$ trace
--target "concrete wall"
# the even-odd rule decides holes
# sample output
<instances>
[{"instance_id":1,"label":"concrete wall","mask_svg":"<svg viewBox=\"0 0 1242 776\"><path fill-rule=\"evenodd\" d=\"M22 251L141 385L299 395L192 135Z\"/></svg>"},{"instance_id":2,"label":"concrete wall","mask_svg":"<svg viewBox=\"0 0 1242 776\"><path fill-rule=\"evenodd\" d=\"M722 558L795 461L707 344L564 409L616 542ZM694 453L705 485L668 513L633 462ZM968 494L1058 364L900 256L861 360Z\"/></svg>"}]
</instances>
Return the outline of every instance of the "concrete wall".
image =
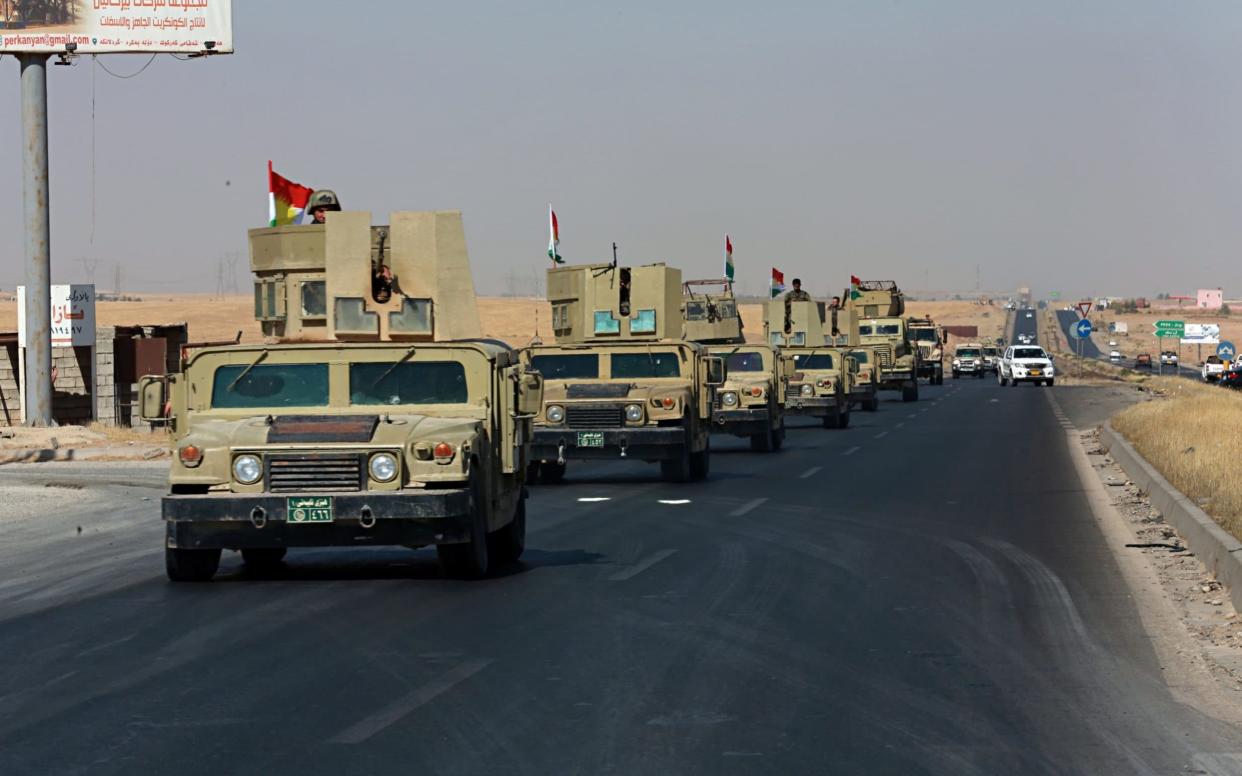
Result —
<instances>
[{"instance_id":1,"label":"concrete wall","mask_svg":"<svg viewBox=\"0 0 1242 776\"><path fill-rule=\"evenodd\" d=\"M1216 310L1220 308L1223 301L1223 291L1219 289L1198 289L1196 296L1196 307L1202 309Z\"/></svg>"}]
</instances>

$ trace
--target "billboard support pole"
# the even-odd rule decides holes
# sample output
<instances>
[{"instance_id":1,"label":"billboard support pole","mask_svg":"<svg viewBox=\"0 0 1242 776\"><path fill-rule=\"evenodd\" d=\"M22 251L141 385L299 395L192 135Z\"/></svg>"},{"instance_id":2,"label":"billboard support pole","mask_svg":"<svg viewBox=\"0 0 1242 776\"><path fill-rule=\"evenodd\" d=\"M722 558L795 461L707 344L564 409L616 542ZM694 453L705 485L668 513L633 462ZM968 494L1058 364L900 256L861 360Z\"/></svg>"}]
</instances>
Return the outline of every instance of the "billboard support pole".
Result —
<instances>
[{"instance_id":1,"label":"billboard support pole","mask_svg":"<svg viewBox=\"0 0 1242 776\"><path fill-rule=\"evenodd\" d=\"M25 223L25 276L26 292L25 317L26 344L24 361L26 381L23 385L25 397L25 424L29 426L50 426L53 420L52 403L52 365L50 316L50 224L47 90L47 54L25 53L17 55L20 65L22 132L23 211Z\"/></svg>"}]
</instances>

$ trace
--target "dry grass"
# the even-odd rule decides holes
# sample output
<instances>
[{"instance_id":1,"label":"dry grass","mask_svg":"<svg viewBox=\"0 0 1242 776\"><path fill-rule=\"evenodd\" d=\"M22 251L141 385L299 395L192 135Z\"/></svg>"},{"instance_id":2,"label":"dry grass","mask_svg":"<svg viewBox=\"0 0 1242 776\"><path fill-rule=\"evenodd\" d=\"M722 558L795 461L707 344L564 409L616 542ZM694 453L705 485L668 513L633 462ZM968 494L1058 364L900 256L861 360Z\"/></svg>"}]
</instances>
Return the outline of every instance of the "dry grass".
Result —
<instances>
[{"instance_id":1,"label":"dry grass","mask_svg":"<svg viewBox=\"0 0 1242 776\"><path fill-rule=\"evenodd\" d=\"M1181 379L1156 377L1149 380L1149 386L1163 394L1163 398L1135 405L1117 414L1112 420L1113 425L1175 487L1201 505L1219 524L1236 537L1242 538L1242 491L1239 487L1238 475L1242 449L1242 393Z\"/></svg>"},{"instance_id":2,"label":"dry grass","mask_svg":"<svg viewBox=\"0 0 1242 776\"><path fill-rule=\"evenodd\" d=\"M97 422L93 422L86 427L92 432L101 435L104 439L99 442L99 446L116 446L130 443L148 445L167 445L169 440L168 432L162 428L158 428L153 431L146 428L128 428L105 425Z\"/></svg>"}]
</instances>

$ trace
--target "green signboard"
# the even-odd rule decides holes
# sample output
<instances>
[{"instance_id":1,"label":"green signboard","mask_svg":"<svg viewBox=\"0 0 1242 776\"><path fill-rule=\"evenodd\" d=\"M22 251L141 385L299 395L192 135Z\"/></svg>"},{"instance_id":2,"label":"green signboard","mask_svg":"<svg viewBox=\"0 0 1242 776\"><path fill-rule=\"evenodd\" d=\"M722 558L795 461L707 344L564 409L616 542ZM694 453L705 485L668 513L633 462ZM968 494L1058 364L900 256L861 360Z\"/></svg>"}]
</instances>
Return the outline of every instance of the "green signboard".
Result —
<instances>
[{"instance_id":1,"label":"green signboard","mask_svg":"<svg viewBox=\"0 0 1242 776\"><path fill-rule=\"evenodd\" d=\"M1156 330L1162 330L1160 329L1171 330L1181 332L1185 330L1185 322L1178 320L1160 320L1153 324Z\"/></svg>"}]
</instances>

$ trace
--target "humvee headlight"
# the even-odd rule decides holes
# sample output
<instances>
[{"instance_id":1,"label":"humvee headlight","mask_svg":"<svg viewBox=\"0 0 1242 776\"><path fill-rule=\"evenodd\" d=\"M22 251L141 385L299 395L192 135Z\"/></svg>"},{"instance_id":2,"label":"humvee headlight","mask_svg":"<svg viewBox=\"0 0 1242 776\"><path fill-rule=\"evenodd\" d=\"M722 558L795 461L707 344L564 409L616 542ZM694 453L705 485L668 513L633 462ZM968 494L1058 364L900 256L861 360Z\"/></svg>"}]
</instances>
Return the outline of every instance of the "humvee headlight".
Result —
<instances>
[{"instance_id":1,"label":"humvee headlight","mask_svg":"<svg viewBox=\"0 0 1242 776\"><path fill-rule=\"evenodd\" d=\"M565 411L563 407L558 405L550 405L547 407L546 414L547 420L552 423L561 423L565 417Z\"/></svg>"},{"instance_id":2,"label":"humvee headlight","mask_svg":"<svg viewBox=\"0 0 1242 776\"><path fill-rule=\"evenodd\" d=\"M389 482L397 475L397 462L394 456L388 453L378 453L371 457L369 464L369 471L372 478L378 482Z\"/></svg>"},{"instance_id":3,"label":"humvee headlight","mask_svg":"<svg viewBox=\"0 0 1242 776\"><path fill-rule=\"evenodd\" d=\"M262 475L262 467L258 458L252 455L241 455L234 458L232 469L235 478L240 484L249 485L258 482Z\"/></svg>"},{"instance_id":4,"label":"humvee headlight","mask_svg":"<svg viewBox=\"0 0 1242 776\"><path fill-rule=\"evenodd\" d=\"M808 383L803 385L800 390L800 393L804 396L814 396L814 386Z\"/></svg>"},{"instance_id":5,"label":"humvee headlight","mask_svg":"<svg viewBox=\"0 0 1242 776\"><path fill-rule=\"evenodd\" d=\"M730 407L738 405L738 395L734 392L724 392L721 397L721 401L722 405Z\"/></svg>"},{"instance_id":6,"label":"humvee headlight","mask_svg":"<svg viewBox=\"0 0 1242 776\"><path fill-rule=\"evenodd\" d=\"M625 417L628 422L640 422L643 418L643 410L640 404L630 404L625 407Z\"/></svg>"}]
</instances>

